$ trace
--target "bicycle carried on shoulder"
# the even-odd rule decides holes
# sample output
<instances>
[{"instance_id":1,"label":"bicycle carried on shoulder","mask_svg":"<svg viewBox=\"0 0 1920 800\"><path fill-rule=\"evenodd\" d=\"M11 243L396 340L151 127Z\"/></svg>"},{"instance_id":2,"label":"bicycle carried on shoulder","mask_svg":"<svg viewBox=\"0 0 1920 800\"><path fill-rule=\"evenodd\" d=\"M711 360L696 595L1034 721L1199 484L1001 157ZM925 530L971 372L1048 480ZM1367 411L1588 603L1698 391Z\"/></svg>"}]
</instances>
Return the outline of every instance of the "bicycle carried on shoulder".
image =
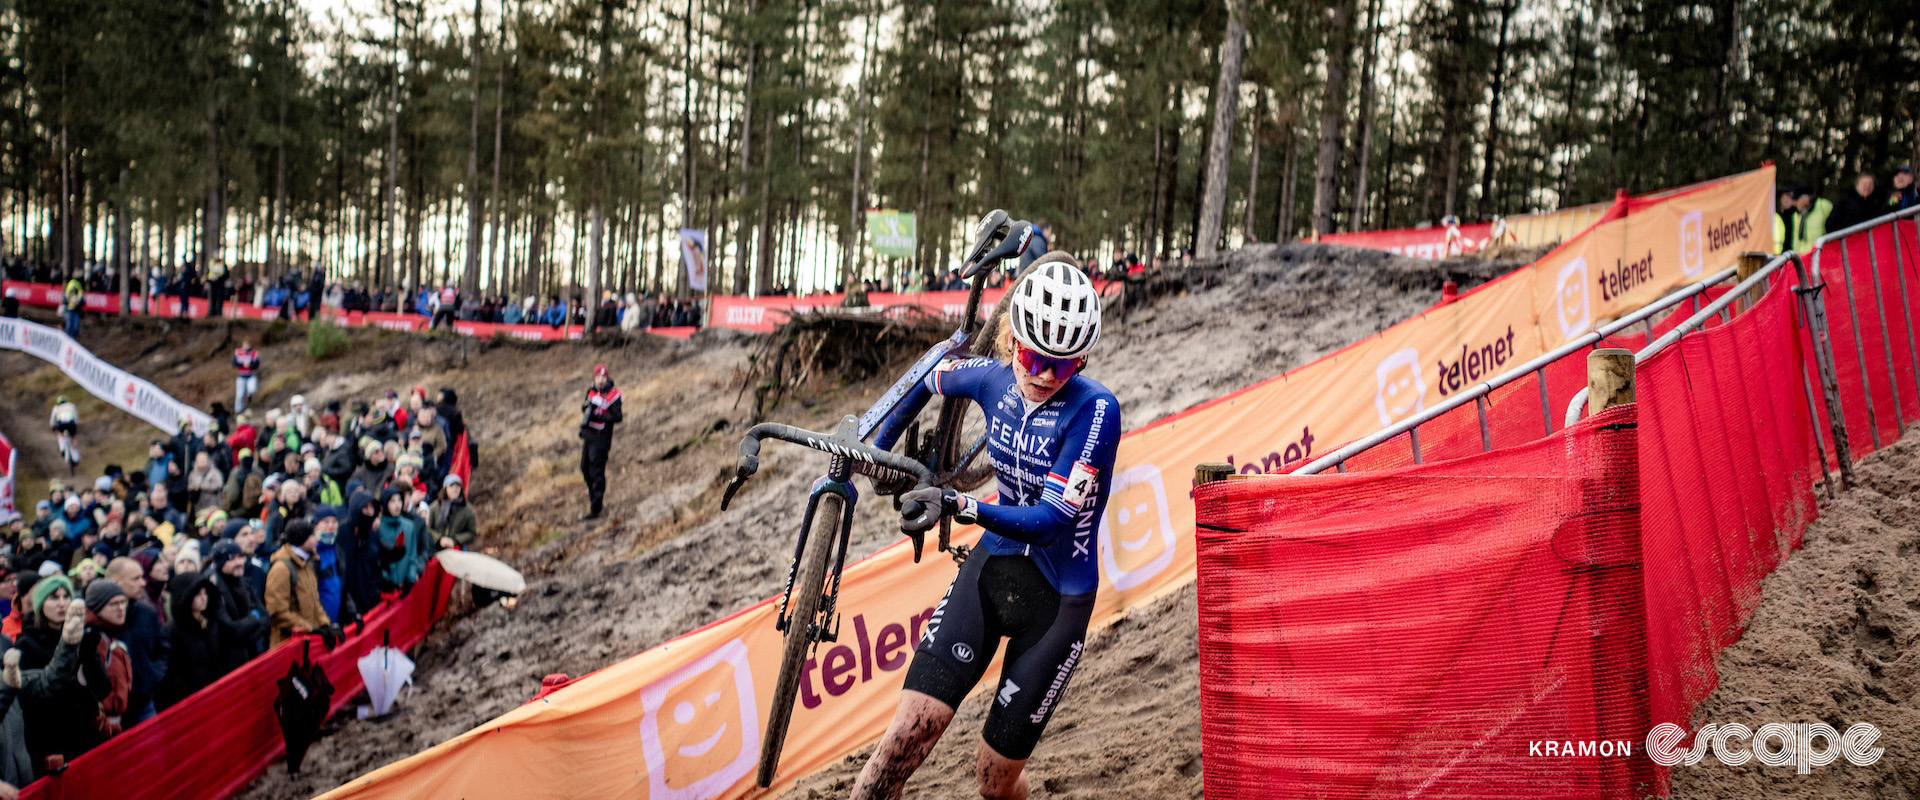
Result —
<instances>
[{"instance_id":1,"label":"bicycle carried on shoulder","mask_svg":"<svg viewBox=\"0 0 1920 800\"><path fill-rule=\"evenodd\" d=\"M912 488L937 486L965 491L981 486L992 473L990 464L974 465L987 442L984 432L963 448L968 399L944 398L934 429L921 437L916 414L895 414L921 387L922 380L947 358L973 354L976 342L992 343L999 315L982 325L978 312L981 295L993 266L1025 250L1035 226L1025 221L1010 221L1004 211L994 210L979 221L961 275L970 283L964 318L953 335L927 350L870 409L860 416L847 415L832 433L810 431L773 422L754 425L741 440L738 467L721 500L723 512L744 482L757 472L760 441L773 438L829 453L830 467L810 490L775 625L785 635L782 660L765 728L757 780L760 787L771 787L786 738L803 664L818 643L838 641L839 625L837 602L858 492L850 480L855 473L869 476L878 492L895 497ZM950 544L951 521L941 520L937 547L963 561L967 548ZM903 434L908 453L889 452L869 443ZM922 557L924 534L911 534L916 564Z\"/></svg>"}]
</instances>

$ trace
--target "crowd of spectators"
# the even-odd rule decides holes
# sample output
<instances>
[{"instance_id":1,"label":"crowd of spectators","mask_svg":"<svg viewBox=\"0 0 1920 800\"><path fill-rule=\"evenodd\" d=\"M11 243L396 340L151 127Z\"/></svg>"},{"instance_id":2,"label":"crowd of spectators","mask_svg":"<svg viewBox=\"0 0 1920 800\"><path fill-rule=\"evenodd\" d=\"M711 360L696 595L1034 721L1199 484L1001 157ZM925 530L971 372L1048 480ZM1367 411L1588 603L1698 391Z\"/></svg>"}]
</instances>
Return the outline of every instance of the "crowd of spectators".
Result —
<instances>
[{"instance_id":1,"label":"crowd of spectators","mask_svg":"<svg viewBox=\"0 0 1920 800\"><path fill-rule=\"evenodd\" d=\"M1903 165L1893 171L1888 188L1882 189L1879 178L1871 172L1860 172L1838 201L1818 197L1811 186L1779 186L1773 225L1776 251L1792 250L1803 252L1811 249L1815 241L1829 232L1842 230L1878 217L1920 205L1920 195L1911 166Z\"/></svg>"},{"instance_id":2,"label":"crowd of spectators","mask_svg":"<svg viewBox=\"0 0 1920 800\"><path fill-rule=\"evenodd\" d=\"M52 482L30 518L14 517L0 533L0 628L8 649L0 682L0 782L20 787L212 683L275 644L305 632L333 641L391 592L404 591L419 579L435 550L470 546L479 526L454 458L467 429L454 389L441 389L434 401L417 388L343 406L336 400L316 409L296 394L285 407L231 414L215 402L212 427L199 435L185 425L174 437L152 440L145 463L129 470L112 464L88 483Z\"/></svg>"},{"instance_id":3,"label":"crowd of spectators","mask_svg":"<svg viewBox=\"0 0 1920 800\"><path fill-rule=\"evenodd\" d=\"M248 275L231 275L220 265L204 274L190 261L170 272L151 266L134 290L147 296L207 300L210 312L217 315L228 301L275 309L283 319L310 319L312 311L310 297L320 296L321 307L350 312L415 313L427 318L435 328L453 321L581 327L586 324L588 306L579 292L570 296L548 295L544 302L532 294L517 303L505 294L487 295L472 303L453 286L427 287L413 291L392 287L368 288L362 281L330 282L317 268L291 269L276 280L256 280ZM606 291L598 308L600 327L633 330L661 327L698 327L704 322L704 305L699 300L662 298L652 292L620 294ZM2 262L7 280L66 284L55 266L13 255ZM115 275L105 263L89 262L75 287L82 292L116 293Z\"/></svg>"}]
</instances>

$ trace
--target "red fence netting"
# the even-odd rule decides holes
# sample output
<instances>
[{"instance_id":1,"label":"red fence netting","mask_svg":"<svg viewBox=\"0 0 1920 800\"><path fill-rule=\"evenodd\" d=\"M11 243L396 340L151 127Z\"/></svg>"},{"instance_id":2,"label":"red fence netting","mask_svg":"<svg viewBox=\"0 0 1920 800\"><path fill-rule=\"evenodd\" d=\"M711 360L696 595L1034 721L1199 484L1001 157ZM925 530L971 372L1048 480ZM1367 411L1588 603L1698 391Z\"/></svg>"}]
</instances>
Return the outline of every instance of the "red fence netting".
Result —
<instances>
[{"instance_id":1,"label":"red fence netting","mask_svg":"<svg viewBox=\"0 0 1920 800\"><path fill-rule=\"evenodd\" d=\"M1457 460L1338 475L1228 481L1197 488L1203 738L1209 796L1494 796L1637 797L1665 791L1666 777L1641 751L1651 724L1687 724L1689 712L1717 685L1714 656L1738 638L1759 599L1761 580L1787 556L1817 512L1811 488L1818 478L1796 297L1785 272L1764 297L1732 322L1693 334L1639 366L1638 436L1623 433L1615 410L1549 436L1480 455L1477 416L1471 406L1452 412L1423 444ZM1635 541L1633 557L1566 546L1611 518L1622 485L1633 486L1638 504L1609 542ZM1493 425L1496 447L1525 426L1541 426L1537 384L1529 379L1495 394L1492 408L1534 406ZM1584 381L1584 359L1568 358L1546 372L1559 409ZM1638 598L1602 606L1587 582L1629 575ZM1631 744L1631 757L1586 754L1580 747L1616 740ZM1406 458L1389 451L1373 463Z\"/></svg>"},{"instance_id":2,"label":"red fence netting","mask_svg":"<svg viewBox=\"0 0 1920 800\"><path fill-rule=\"evenodd\" d=\"M1645 660L1633 406L1621 406L1533 443L1457 460L1386 471L1218 482L1197 488L1202 716L1208 797L1612 797L1643 794L1653 786L1650 760L1600 757L1597 747L1637 742L1646 732ZM1539 755L1542 742L1554 742L1555 758ZM1575 755L1560 757L1559 747L1570 742Z\"/></svg>"},{"instance_id":3,"label":"red fence netting","mask_svg":"<svg viewBox=\"0 0 1920 800\"><path fill-rule=\"evenodd\" d=\"M1811 488L1819 477L1803 375L1796 300L1787 281L1777 281L1767 295L1728 325L1690 335L1638 366L1641 491L1646 590L1649 680L1653 723L1687 724L1691 710L1717 686L1715 658L1721 649L1737 640L1760 597L1760 583L1800 542L1800 534L1818 513Z\"/></svg>"},{"instance_id":4,"label":"red fence netting","mask_svg":"<svg viewBox=\"0 0 1920 800\"><path fill-rule=\"evenodd\" d=\"M356 662L386 640L401 650L412 649L444 613L454 579L431 560L419 581L406 596L386 601L365 617L365 626L334 649L325 651L316 636L300 636L269 651L212 685L72 761L64 773L36 781L22 789L20 796L29 800L112 798L119 800L162 800L166 798L223 798L239 793L286 750L273 706L278 681L310 646L311 657L322 665L335 690L329 713L343 710L365 687Z\"/></svg>"}]
</instances>

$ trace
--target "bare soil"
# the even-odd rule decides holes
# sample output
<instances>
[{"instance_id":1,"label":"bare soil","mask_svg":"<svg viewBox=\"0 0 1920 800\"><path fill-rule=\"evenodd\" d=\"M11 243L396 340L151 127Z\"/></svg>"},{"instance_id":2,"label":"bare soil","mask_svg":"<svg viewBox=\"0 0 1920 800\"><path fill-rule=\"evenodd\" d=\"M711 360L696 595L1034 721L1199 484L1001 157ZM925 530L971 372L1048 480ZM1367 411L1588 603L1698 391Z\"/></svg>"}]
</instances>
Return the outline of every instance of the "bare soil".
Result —
<instances>
[{"instance_id":1,"label":"bare soil","mask_svg":"<svg viewBox=\"0 0 1920 800\"><path fill-rule=\"evenodd\" d=\"M90 349L192 403L231 400L230 352L242 335L266 340L260 407L283 404L298 391L312 404L368 398L389 389L456 387L480 453L473 491L481 542L527 574L529 589L512 611L496 605L450 619L417 650L416 691L392 716L379 721L338 720L310 750L300 777L274 767L244 794L249 798L307 797L477 726L529 699L550 672L577 675L601 668L777 592L791 551L792 505L825 462L806 450L769 444L761 471L723 515L717 503L753 402L737 397L760 338L731 331L703 331L687 342L615 335L584 343L524 343L354 330L346 353L318 363L305 356L303 326L175 324L138 320L91 320L80 338ZM1155 284L1153 298L1109 319L1091 374L1117 392L1129 429L1278 374L1383 329L1435 303L1443 279L1470 287L1526 262L1465 259L1437 263L1324 245L1261 245L1228 255L1221 266ZM1071 702L1064 703L1030 768L1036 797L1198 796L1200 787L1194 594L1190 587L1094 635ZM627 421L617 435L609 468L608 520L577 523L585 504L575 434L580 396L594 363L607 363L626 394ZM856 382L820 381L767 416L820 430L876 401L891 374ZM0 403L0 430L40 429L59 374L27 355L0 353L8 403ZM970 700L913 790L915 796L970 796L971 760L984 705ZM864 558L898 536L888 503L866 503L855 520L851 555ZM857 756L793 790L800 797L836 795L858 769ZM141 453L153 430L132 425L117 446Z\"/></svg>"},{"instance_id":2,"label":"bare soil","mask_svg":"<svg viewBox=\"0 0 1920 800\"><path fill-rule=\"evenodd\" d=\"M1742 638L1717 658L1720 686L1693 716L1694 731L1709 723L1740 723L1754 730L1765 724L1826 722L1841 731L1861 721L1878 727L1884 756L1871 767L1854 766L1843 760L1799 776L1793 767L1768 767L1754 761L1732 768L1710 758L1673 769L1672 796L1678 800L1745 797L1790 798L1920 798L1920 646L1920 448L1920 434L1909 433L1903 440L1861 461L1855 469L1860 484L1821 508L1821 518L1805 532L1803 547L1764 581L1762 601Z\"/></svg>"}]
</instances>

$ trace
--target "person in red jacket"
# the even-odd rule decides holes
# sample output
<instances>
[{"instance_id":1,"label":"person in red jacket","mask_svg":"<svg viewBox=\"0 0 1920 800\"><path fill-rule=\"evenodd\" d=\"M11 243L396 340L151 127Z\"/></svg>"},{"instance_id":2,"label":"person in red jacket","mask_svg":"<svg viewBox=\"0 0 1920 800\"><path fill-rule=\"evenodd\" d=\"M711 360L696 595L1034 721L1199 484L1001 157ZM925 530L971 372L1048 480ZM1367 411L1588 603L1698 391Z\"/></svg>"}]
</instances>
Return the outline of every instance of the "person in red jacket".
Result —
<instances>
[{"instance_id":1,"label":"person in red jacket","mask_svg":"<svg viewBox=\"0 0 1920 800\"><path fill-rule=\"evenodd\" d=\"M240 413L235 416L235 430L228 438L228 446L237 458L242 449L256 449L258 438L258 429L252 425L250 414Z\"/></svg>"},{"instance_id":2,"label":"person in red jacket","mask_svg":"<svg viewBox=\"0 0 1920 800\"><path fill-rule=\"evenodd\" d=\"M581 409L584 414L578 431L583 443L581 467L589 495L590 507L582 521L596 519L603 515L603 501L606 483L605 473L614 426L623 421L623 396L621 390L614 386L608 366L602 364L594 366L592 387L587 391Z\"/></svg>"},{"instance_id":3,"label":"person in red jacket","mask_svg":"<svg viewBox=\"0 0 1920 800\"><path fill-rule=\"evenodd\" d=\"M235 401L233 409L236 414L245 409L246 400L257 392L260 357L249 341L243 341L240 347L234 351L233 364L237 371Z\"/></svg>"}]
</instances>

